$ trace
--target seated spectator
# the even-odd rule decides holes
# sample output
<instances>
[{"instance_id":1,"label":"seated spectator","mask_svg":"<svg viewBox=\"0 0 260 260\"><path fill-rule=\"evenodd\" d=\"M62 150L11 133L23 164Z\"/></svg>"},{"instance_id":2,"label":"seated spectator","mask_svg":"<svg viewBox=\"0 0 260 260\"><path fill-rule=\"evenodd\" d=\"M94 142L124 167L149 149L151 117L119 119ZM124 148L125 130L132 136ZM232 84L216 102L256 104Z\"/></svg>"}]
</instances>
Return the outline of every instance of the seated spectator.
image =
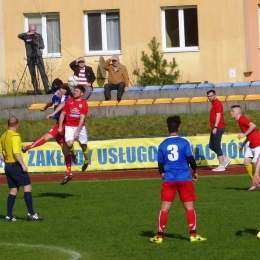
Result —
<instances>
[{"instance_id":1,"label":"seated spectator","mask_svg":"<svg viewBox=\"0 0 260 260\"><path fill-rule=\"evenodd\" d=\"M111 90L117 90L117 101L120 102L123 95L123 93L128 91L129 78L127 68L119 62L119 58L117 55L113 55L110 59L106 60L105 64L103 66L104 69L108 71L108 83L104 85L105 92L104 90L105 100L111 100Z\"/></svg>"},{"instance_id":2,"label":"seated spectator","mask_svg":"<svg viewBox=\"0 0 260 260\"><path fill-rule=\"evenodd\" d=\"M86 100L90 97L91 93L92 93L93 87L92 85L96 78L94 73L91 67L85 65L85 60L83 57L79 57L78 59L71 62L70 64L70 68L74 71L74 75L78 77L79 79L79 86L83 86L85 89L85 91L82 98ZM74 92L74 88L72 88L72 93Z\"/></svg>"}]
</instances>

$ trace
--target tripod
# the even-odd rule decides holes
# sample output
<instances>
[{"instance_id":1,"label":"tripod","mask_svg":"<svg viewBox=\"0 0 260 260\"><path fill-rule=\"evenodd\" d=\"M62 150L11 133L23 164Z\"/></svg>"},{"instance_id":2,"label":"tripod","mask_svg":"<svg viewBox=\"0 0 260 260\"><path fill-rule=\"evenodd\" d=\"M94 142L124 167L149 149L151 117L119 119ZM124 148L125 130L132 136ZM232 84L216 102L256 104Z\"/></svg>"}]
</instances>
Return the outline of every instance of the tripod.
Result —
<instances>
[{"instance_id":1,"label":"tripod","mask_svg":"<svg viewBox=\"0 0 260 260\"><path fill-rule=\"evenodd\" d=\"M33 83L34 93L36 95L41 95L41 93L39 89L38 90L39 73L40 73L46 94L51 94L52 92L53 91L49 89L50 84L46 75L42 57L37 54L37 50L35 49L33 45L32 44L32 49L33 51L31 56L27 57L27 63L19 83L16 91L15 96L16 96L25 73L28 66L31 77L32 85ZM37 70L38 80L37 80L35 67L37 67Z\"/></svg>"}]
</instances>

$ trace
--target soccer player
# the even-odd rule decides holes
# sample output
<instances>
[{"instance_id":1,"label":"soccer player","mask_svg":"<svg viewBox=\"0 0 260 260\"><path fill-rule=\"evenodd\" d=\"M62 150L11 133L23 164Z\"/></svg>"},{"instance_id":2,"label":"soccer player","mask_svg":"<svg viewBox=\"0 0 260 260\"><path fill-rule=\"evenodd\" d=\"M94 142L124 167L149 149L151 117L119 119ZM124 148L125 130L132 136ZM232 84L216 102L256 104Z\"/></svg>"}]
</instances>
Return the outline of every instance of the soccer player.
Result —
<instances>
[{"instance_id":1,"label":"soccer player","mask_svg":"<svg viewBox=\"0 0 260 260\"><path fill-rule=\"evenodd\" d=\"M63 123L65 118L65 140L64 147L63 151L64 151L65 160L70 157L69 149L73 146L75 138L76 140L77 138L82 149L85 160L81 170L84 171L88 166L88 156L87 137L87 133L85 125L85 118L88 112L88 106L85 100L82 99L85 89L83 86L76 86L74 89L73 98L68 99L65 103L64 107L60 115L59 122L59 126L58 131L61 132ZM61 184L66 184L73 176L71 170L66 172L65 177Z\"/></svg>"},{"instance_id":2,"label":"soccer player","mask_svg":"<svg viewBox=\"0 0 260 260\"><path fill-rule=\"evenodd\" d=\"M167 118L167 125L169 136L159 145L158 152L158 166L159 172L163 181L161 185L161 209L159 213L158 224L158 232L156 236L150 239L150 242L157 243L162 243L164 231L168 220L168 215L175 197L177 190L186 212L186 218L190 234L190 241L195 242L203 241L207 240L196 233L196 214L194 208L194 202L196 197L192 180L196 181L198 178L197 167L196 162L193 156L190 144L188 140L177 135L180 129L181 120L179 116L172 116ZM192 176L190 172L189 163L193 171Z\"/></svg>"},{"instance_id":3,"label":"soccer player","mask_svg":"<svg viewBox=\"0 0 260 260\"><path fill-rule=\"evenodd\" d=\"M26 146L22 146L22 150L24 153L31 149L38 147L44 144L49 140L53 138L56 139L57 143L62 147L63 147L64 139L64 132L63 130L60 134L58 131L59 124L58 124L61 111L58 111L53 117L56 121L56 125L41 137L34 142ZM60 89L55 92L52 98L52 101L46 104L46 106L41 110L43 111L47 110L46 109L54 104L54 112L61 103L65 103L66 100L68 100L71 94L69 86L64 84L60 88ZM71 151L70 151L72 155L72 160L76 165L77 161L76 154L74 150L74 147L72 147Z\"/></svg>"},{"instance_id":4,"label":"soccer player","mask_svg":"<svg viewBox=\"0 0 260 260\"><path fill-rule=\"evenodd\" d=\"M37 221L38 220L43 220L43 218L36 213L33 208L32 197L32 188L27 166L25 165L21 156L22 150L21 152L22 143L20 135L17 131L19 123L17 117L11 117L8 121L8 129L0 138L0 158L5 164L5 173L7 180L8 186L10 190L7 200L7 214L5 218L6 221L17 221L16 217L12 213L14 205L20 186L22 186L24 191L24 199L27 206L28 211L27 220Z\"/></svg>"},{"instance_id":5,"label":"soccer player","mask_svg":"<svg viewBox=\"0 0 260 260\"><path fill-rule=\"evenodd\" d=\"M244 116L242 114L242 110L240 106L239 105L235 105L231 107L231 117L236 120L237 120L242 133L238 135L238 139L246 138L242 144L243 145L239 146L239 150L242 150L246 143L249 141L249 144L246 150L244 157L244 164L248 173L251 178L253 178L253 169L252 160L254 159L255 165L259 157L260 151L260 135L258 130L253 122ZM252 191L260 187L260 183L254 183L254 179L252 182L252 186L248 189L248 191Z\"/></svg>"},{"instance_id":6,"label":"soccer player","mask_svg":"<svg viewBox=\"0 0 260 260\"><path fill-rule=\"evenodd\" d=\"M211 90L207 91L207 96L209 100L212 104L210 112L210 123L211 131L209 144L209 148L214 151L217 155L219 162L219 166L211 170L214 171L225 171L225 168L230 164L231 160L230 160L224 155L222 150L221 147L221 142L222 136L225 130L225 125L223 107L221 102L217 99L215 90Z\"/></svg>"}]
</instances>

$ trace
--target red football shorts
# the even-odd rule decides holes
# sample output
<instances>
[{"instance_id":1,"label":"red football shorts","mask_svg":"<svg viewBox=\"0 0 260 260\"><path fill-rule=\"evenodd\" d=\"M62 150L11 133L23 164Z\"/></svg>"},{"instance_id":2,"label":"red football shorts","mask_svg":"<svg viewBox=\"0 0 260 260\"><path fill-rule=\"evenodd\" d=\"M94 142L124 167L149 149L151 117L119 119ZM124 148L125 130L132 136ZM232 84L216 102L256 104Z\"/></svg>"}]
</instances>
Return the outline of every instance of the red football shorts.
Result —
<instances>
[{"instance_id":1,"label":"red football shorts","mask_svg":"<svg viewBox=\"0 0 260 260\"><path fill-rule=\"evenodd\" d=\"M53 136L58 144L61 144L65 142L64 133L65 135L65 126L63 123L62 128L62 132L60 133L58 132L59 124L57 123L48 133Z\"/></svg>"},{"instance_id":2,"label":"red football shorts","mask_svg":"<svg viewBox=\"0 0 260 260\"><path fill-rule=\"evenodd\" d=\"M161 189L161 201L163 201L172 202L175 198L176 192L178 191L180 197L180 201L184 202L195 201L196 199L193 182L189 181L182 181L178 182L162 182Z\"/></svg>"}]
</instances>

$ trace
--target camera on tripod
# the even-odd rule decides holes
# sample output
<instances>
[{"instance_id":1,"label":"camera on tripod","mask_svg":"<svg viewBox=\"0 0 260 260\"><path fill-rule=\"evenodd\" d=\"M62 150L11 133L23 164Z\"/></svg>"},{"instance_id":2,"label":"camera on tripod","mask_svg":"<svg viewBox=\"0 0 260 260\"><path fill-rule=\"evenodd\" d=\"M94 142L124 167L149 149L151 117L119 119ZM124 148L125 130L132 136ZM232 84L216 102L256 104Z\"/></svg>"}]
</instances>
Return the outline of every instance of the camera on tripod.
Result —
<instances>
[{"instance_id":1,"label":"camera on tripod","mask_svg":"<svg viewBox=\"0 0 260 260\"><path fill-rule=\"evenodd\" d=\"M25 41L29 44L36 44L38 39L38 36L35 34L30 34L32 35L27 35Z\"/></svg>"}]
</instances>

